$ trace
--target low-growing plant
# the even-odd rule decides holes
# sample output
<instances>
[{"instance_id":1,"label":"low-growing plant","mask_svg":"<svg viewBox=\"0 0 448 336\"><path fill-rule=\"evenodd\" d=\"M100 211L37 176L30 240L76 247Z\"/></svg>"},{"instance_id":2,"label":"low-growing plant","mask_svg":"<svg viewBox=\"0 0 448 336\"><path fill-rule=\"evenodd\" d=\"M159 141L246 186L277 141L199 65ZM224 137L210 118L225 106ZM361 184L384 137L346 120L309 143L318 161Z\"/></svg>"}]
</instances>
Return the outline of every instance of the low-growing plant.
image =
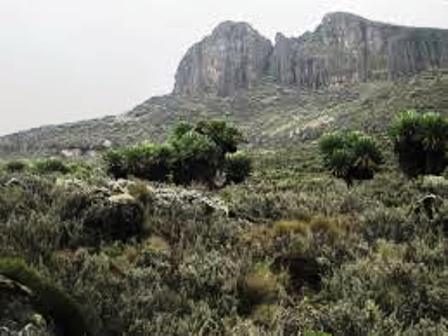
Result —
<instances>
[{"instance_id":1,"label":"low-growing plant","mask_svg":"<svg viewBox=\"0 0 448 336\"><path fill-rule=\"evenodd\" d=\"M28 165L25 161L21 160L14 160L7 162L4 167L6 171L11 173L16 172L21 172L25 171L28 167Z\"/></svg>"},{"instance_id":2,"label":"low-growing plant","mask_svg":"<svg viewBox=\"0 0 448 336\"><path fill-rule=\"evenodd\" d=\"M279 291L279 284L277 276L271 271L269 265L263 263L257 265L254 270L243 277L240 281L239 287L242 299L242 311L252 310L252 307L264 303L271 303L277 299Z\"/></svg>"},{"instance_id":3,"label":"low-growing plant","mask_svg":"<svg viewBox=\"0 0 448 336\"><path fill-rule=\"evenodd\" d=\"M48 159L42 159L35 162L33 167L36 172L40 174L59 173L66 174L70 172L70 168L69 167L63 160L55 158L50 158Z\"/></svg>"},{"instance_id":4,"label":"low-growing plant","mask_svg":"<svg viewBox=\"0 0 448 336\"><path fill-rule=\"evenodd\" d=\"M75 336L80 336L93 335L88 325L87 319L84 316L80 305L76 302L67 294L58 287L40 275L33 269L27 266L25 262L20 259L0 258L0 274L28 288L33 292L36 306L44 316L55 322L57 326L61 330L60 335Z\"/></svg>"}]
</instances>

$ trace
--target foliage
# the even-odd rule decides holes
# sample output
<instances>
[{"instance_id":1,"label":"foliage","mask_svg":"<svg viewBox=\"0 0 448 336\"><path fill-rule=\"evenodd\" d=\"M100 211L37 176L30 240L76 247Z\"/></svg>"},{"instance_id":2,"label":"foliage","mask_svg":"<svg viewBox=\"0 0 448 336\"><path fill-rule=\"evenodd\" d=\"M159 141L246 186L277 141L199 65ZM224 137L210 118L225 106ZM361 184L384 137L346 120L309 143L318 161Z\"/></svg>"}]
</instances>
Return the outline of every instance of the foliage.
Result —
<instances>
[{"instance_id":1,"label":"foliage","mask_svg":"<svg viewBox=\"0 0 448 336\"><path fill-rule=\"evenodd\" d=\"M25 161L21 160L14 160L7 162L4 167L5 167L6 171L11 172L21 172L25 171L28 167L28 165Z\"/></svg>"},{"instance_id":2,"label":"foliage","mask_svg":"<svg viewBox=\"0 0 448 336\"><path fill-rule=\"evenodd\" d=\"M60 159L54 158L48 158L50 159L45 159L39 160L35 162L33 167L36 172L40 174L58 173L65 174L69 173L70 169L66 163Z\"/></svg>"},{"instance_id":3,"label":"foliage","mask_svg":"<svg viewBox=\"0 0 448 336\"><path fill-rule=\"evenodd\" d=\"M448 159L446 154L448 142L448 119L443 117L439 114L431 112L423 113L418 113L412 110L401 114L395 121L390 130L390 135L394 144L394 149L398 157L400 167L405 174L410 177L427 174L441 174L448 164Z\"/></svg>"},{"instance_id":4,"label":"foliage","mask_svg":"<svg viewBox=\"0 0 448 336\"><path fill-rule=\"evenodd\" d=\"M227 159L227 154L236 152L238 146L243 140L242 134L235 128L228 125L222 121L202 121L195 125L183 122L177 125L172 131L167 142L163 144L145 144L107 151L103 156L107 172L116 178L123 178L130 175L147 180L163 182L172 181L177 184L189 185L194 181L201 182L213 187L218 171L228 169L231 175L230 179L241 182L247 176L250 165L249 159L244 159L240 157ZM231 167L244 169L239 174Z\"/></svg>"},{"instance_id":5,"label":"foliage","mask_svg":"<svg viewBox=\"0 0 448 336\"><path fill-rule=\"evenodd\" d=\"M371 179L349 189L323 172L317 162L318 147L312 144L289 152L254 151L249 155L254 158L251 178L245 183L227 185L219 191L189 188L138 180L112 180L94 167L87 175L71 172L66 175L0 172L0 255L21 257L43 277L82 305L82 311L91 332L98 336L138 335L303 335L307 332L311 335L444 335L447 331L447 276L448 204L446 200L446 181L442 176L410 180L395 170L391 162ZM421 201L432 193L431 216L421 209Z\"/></svg>"},{"instance_id":6,"label":"foliage","mask_svg":"<svg viewBox=\"0 0 448 336\"><path fill-rule=\"evenodd\" d=\"M320 150L324 160L324 165L329 169L335 177L342 178L350 186L354 180L365 180L372 179L379 165L383 163L383 157L378 145L373 138L359 132L336 132L325 135L320 142Z\"/></svg>"},{"instance_id":7,"label":"foliage","mask_svg":"<svg viewBox=\"0 0 448 336\"><path fill-rule=\"evenodd\" d=\"M252 171L252 159L243 153L242 152L238 152L232 155L228 155L225 160L224 172L226 177L226 182L229 183L236 183L236 184L244 182L250 175Z\"/></svg>"},{"instance_id":8,"label":"foliage","mask_svg":"<svg viewBox=\"0 0 448 336\"><path fill-rule=\"evenodd\" d=\"M79 304L77 303L63 291L46 279L41 276L34 270L26 265L24 261L20 259L0 258L0 274L29 288L34 293L37 306L41 313L54 320L60 330L61 335L74 336L80 336L93 335L89 329L86 318L84 316Z\"/></svg>"}]
</instances>

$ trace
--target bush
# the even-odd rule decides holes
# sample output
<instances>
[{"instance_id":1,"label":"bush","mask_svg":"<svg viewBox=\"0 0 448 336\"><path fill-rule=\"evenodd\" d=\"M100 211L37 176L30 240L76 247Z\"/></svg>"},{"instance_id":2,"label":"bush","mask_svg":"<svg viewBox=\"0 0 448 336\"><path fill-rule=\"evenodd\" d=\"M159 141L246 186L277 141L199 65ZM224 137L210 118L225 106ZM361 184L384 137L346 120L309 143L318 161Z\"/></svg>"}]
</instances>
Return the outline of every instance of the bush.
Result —
<instances>
[{"instance_id":1,"label":"bush","mask_svg":"<svg viewBox=\"0 0 448 336\"><path fill-rule=\"evenodd\" d=\"M118 149L113 149L115 150L110 150L105 152L102 157L106 167L105 168L107 174L112 176L117 179L122 178L126 178L129 172L129 168L128 168L125 156L123 151Z\"/></svg>"},{"instance_id":2,"label":"bush","mask_svg":"<svg viewBox=\"0 0 448 336\"><path fill-rule=\"evenodd\" d=\"M192 131L183 134L176 138L171 139L171 143L174 149L175 155L175 160L173 164L173 181L177 184L187 185L194 181L203 182L211 186L216 175L218 168L221 164L221 160L222 154L220 148L207 135Z\"/></svg>"},{"instance_id":3,"label":"bush","mask_svg":"<svg viewBox=\"0 0 448 336\"><path fill-rule=\"evenodd\" d=\"M374 139L359 132L335 132L324 136L320 142L320 150L324 160L325 167L330 170L335 177L344 179L348 186L352 185L354 180L367 180L372 179L376 170L383 162L383 156L377 144Z\"/></svg>"},{"instance_id":4,"label":"bush","mask_svg":"<svg viewBox=\"0 0 448 336\"><path fill-rule=\"evenodd\" d=\"M40 276L36 271L28 267L25 262L19 259L0 258L0 274L32 290L35 297L37 308L44 316L53 320L61 331L63 335L72 336L81 336L92 335L87 322L78 304L69 296L49 281Z\"/></svg>"},{"instance_id":5,"label":"bush","mask_svg":"<svg viewBox=\"0 0 448 336\"><path fill-rule=\"evenodd\" d=\"M94 204L86 210L83 221L84 231L84 238L89 245L97 245L102 242L119 241L125 241L142 233L144 229L144 210L141 204L135 200L132 196L124 194L111 197L107 202L101 202Z\"/></svg>"},{"instance_id":6,"label":"bush","mask_svg":"<svg viewBox=\"0 0 448 336\"><path fill-rule=\"evenodd\" d=\"M241 133L235 128L221 121L203 121L195 125L187 123L181 123L174 128L167 142L163 144L144 144L126 148L108 151L103 156L106 166L107 173L117 178L124 178L130 175L140 178L154 181L167 182L171 180L177 184L189 185L194 181L205 183L211 187L215 187L214 181L219 170L225 170L227 161L229 165L228 169L234 182L244 180L250 169L250 164L248 160L242 158L226 160L226 154L236 152L238 146L243 140ZM240 167L243 171L237 172Z\"/></svg>"},{"instance_id":7,"label":"bush","mask_svg":"<svg viewBox=\"0 0 448 336\"><path fill-rule=\"evenodd\" d=\"M34 166L34 170L39 173L41 174L58 173L66 174L70 172L70 169L62 160L54 158L49 158L51 159L45 159L35 162Z\"/></svg>"},{"instance_id":8,"label":"bush","mask_svg":"<svg viewBox=\"0 0 448 336\"><path fill-rule=\"evenodd\" d=\"M6 163L5 166L6 171L11 173L16 172L21 172L25 171L28 167L28 165L26 162L19 160L14 160Z\"/></svg>"},{"instance_id":9,"label":"bush","mask_svg":"<svg viewBox=\"0 0 448 336\"><path fill-rule=\"evenodd\" d=\"M167 145L145 144L124 149L124 155L126 159L127 168L133 176L144 179L162 182L167 180L170 173L170 166L173 154L172 146Z\"/></svg>"},{"instance_id":10,"label":"bush","mask_svg":"<svg viewBox=\"0 0 448 336\"><path fill-rule=\"evenodd\" d=\"M392 126L390 131L390 135L394 144L394 150L398 157L400 167L405 174L409 177L414 177L427 174L437 175L442 173L447 166L447 161L446 150L448 142L448 120L437 113L430 112L421 114L411 110L400 115Z\"/></svg>"},{"instance_id":11,"label":"bush","mask_svg":"<svg viewBox=\"0 0 448 336\"><path fill-rule=\"evenodd\" d=\"M254 306L265 303L272 303L277 299L279 292L279 284L277 276L270 271L269 265L263 264L258 264L254 271L248 274L241 279L239 285L240 295L242 302L242 312L245 313L249 312Z\"/></svg>"},{"instance_id":12,"label":"bush","mask_svg":"<svg viewBox=\"0 0 448 336\"><path fill-rule=\"evenodd\" d=\"M228 155L225 160L224 170L226 177L226 183L234 183L236 184L244 182L250 175L252 171L252 160L246 155L238 152L232 155Z\"/></svg>"}]
</instances>

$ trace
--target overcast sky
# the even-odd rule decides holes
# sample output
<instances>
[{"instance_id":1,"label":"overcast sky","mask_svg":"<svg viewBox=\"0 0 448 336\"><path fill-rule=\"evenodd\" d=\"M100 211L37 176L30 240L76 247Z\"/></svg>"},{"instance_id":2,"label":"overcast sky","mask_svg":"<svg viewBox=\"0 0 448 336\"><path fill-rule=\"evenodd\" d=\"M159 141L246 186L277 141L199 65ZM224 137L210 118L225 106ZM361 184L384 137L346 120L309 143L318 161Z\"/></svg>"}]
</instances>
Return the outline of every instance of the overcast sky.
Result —
<instances>
[{"instance_id":1,"label":"overcast sky","mask_svg":"<svg viewBox=\"0 0 448 336\"><path fill-rule=\"evenodd\" d=\"M291 36L297 36L308 30L313 30L327 11L349 11L372 19L407 25L441 27L448 28L448 0L226 0L18 0L0 0L0 134L42 125L79 120L124 112L151 96L169 93L173 86L176 67L188 47L208 33L220 22L226 20L247 21L263 34L272 39L278 31Z\"/></svg>"}]
</instances>

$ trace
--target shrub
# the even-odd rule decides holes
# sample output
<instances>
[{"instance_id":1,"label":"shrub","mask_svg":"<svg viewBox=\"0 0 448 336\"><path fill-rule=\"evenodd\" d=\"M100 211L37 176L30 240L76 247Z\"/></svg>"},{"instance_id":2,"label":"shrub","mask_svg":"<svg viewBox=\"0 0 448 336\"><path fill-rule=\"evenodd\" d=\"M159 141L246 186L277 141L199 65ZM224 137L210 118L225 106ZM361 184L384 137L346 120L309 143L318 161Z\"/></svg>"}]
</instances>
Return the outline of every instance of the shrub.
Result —
<instances>
[{"instance_id":1,"label":"shrub","mask_svg":"<svg viewBox=\"0 0 448 336\"><path fill-rule=\"evenodd\" d=\"M122 178L126 178L129 172L129 168L128 168L125 156L122 150L116 149L110 150L105 152L102 157L106 167L106 173L112 176L117 179Z\"/></svg>"},{"instance_id":2,"label":"shrub","mask_svg":"<svg viewBox=\"0 0 448 336\"><path fill-rule=\"evenodd\" d=\"M227 169L226 162L233 182L242 181L248 174L250 170L250 164L248 160L240 157L226 161L226 154L236 152L238 146L243 140L241 133L235 128L221 121L202 121L195 125L183 122L177 125L173 130L166 143L162 144L144 144L126 148L111 150L103 155L107 173L117 178L122 178L132 175L136 177L155 181L166 182L172 180L177 184L189 185L194 181L205 183L211 187L215 187L214 181L218 171Z\"/></svg>"},{"instance_id":3,"label":"shrub","mask_svg":"<svg viewBox=\"0 0 448 336\"><path fill-rule=\"evenodd\" d=\"M264 303L272 303L278 296L278 292L279 286L277 276L271 272L268 265L263 264L259 264L253 271L241 279L239 286L243 305L242 309L246 312L251 309L254 305L258 305Z\"/></svg>"},{"instance_id":4,"label":"shrub","mask_svg":"<svg viewBox=\"0 0 448 336\"><path fill-rule=\"evenodd\" d=\"M309 230L309 223L305 221L299 220L282 220L274 223L274 232L278 235L290 234L294 233L295 234L299 234L305 236L308 234Z\"/></svg>"},{"instance_id":5,"label":"shrub","mask_svg":"<svg viewBox=\"0 0 448 336\"><path fill-rule=\"evenodd\" d=\"M53 320L61 331L63 335L72 336L78 336L93 335L89 329L88 324L79 305L68 295L54 285L48 280L39 275L36 271L27 266L21 259L0 258L0 274L18 283L31 289L35 297L37 308L43 315Z\"/></svg>"},{"instance_id":6,"label":"shrub","mask_svg":"<svg viewBox=\"0 0 448 336\"><path fill-rule=\"evenodd\" d=\"M182 184L187 185L194 181L204 182L210 185L212 185L217 172L218 168L222 163L222 153L216 144L208 136L193 131L185 133L174 139L171 139L171 145L173 146L175 154L175 161L173 164L173 181L177 184Z\"/></svg>"},{"instance_id":7,"label":"shrub","mask_svg":"<svg viewBox=\"0 0 448 336\"><path fill-rule=\"evenodd\" d=\"M154 181L166 181L170 172L170 162L172 155L172 148L167 145L144 144L125 149L124 153L129 171L133 176Z\"/></svg>"},{"instance_id":8,"label":"shrub","mask_svg":"<svg viewBox=\"0 0 448 336\"><path fill-rule=\"evenodd\" d=\"M228 155L225 160L224 170L226 177L226 183L234 183L236 184L244 182L250 175L252 171L252 160L246 155L240 152L238 152L232 155Z\"/></svg>"},{"instance_id":9,"label":"shrub","mask_svg":"<svg viewBox=\"0 0 448 336\"><path fill-rule=\"evenodd\" d=\"M34 170L39 173L42 174L55 173L59 173L66 174L70 172L70 169L62 160L54 158L48 158L50 159L45 159L35 162L34 166Z\"/></svg>"},{"instance_id":10,"label":"shrub","mask_svg":"<svg viewBox=\"0 0 448 336\"><path fill-rule=\"evenodd\" d=\"M107 202L99 202L90 207L85 213L83 224L85 230L84 235L86 242L92 245L96 245L103 241L107 242L119 240L125 241L142 233L144 229L144 210L141 204L135 200L132 196L124 194L111 197Z\"/></svg>"},{"instance_id":11,"label":"shrub","mask_svg":"<svg viewBox=\"0 0 448 336\"><path fill-rule=\"evenodd\" d=\"M220 149L223 154L236 152L239 144L245 141L242 134L237 128L226 125L228 124L224 121L213 120L211 121L202 121L198 123L194 129L197 133L205 135L211 139Z\"/></svg>"},{"instance_id":12,"label":"shrub","mask_svg":"<svg viewBox=\"0 0 448 336\"><path fill-rule=\"evenodd\" d=\"M28 167L28 164L24 161L18 160L14 160L6 163L5 166L6 171L11 173L16 172L21 172L25 171Z\"/></svg>"},{"instance_id":13,"label":"shrub","mask_svg":"<svg viewBox=\"0 0 448 336\"><path fill-rule=\"evenodd\" d=\"M169 145L143 144L121 149L108 151L102 156L106 164L106 172L116 178L124 178L131 175L153 181L158 181L162 182L167 180L170 172L170 164L172 157L172 149Z\"/></svg>"},{"instance_id":14,"label":"shrub","mask_svg":"<svg viewBox=\"0 0 448 336\"><path fill-rule=\"evenodd\" d=\"M373 138L359 132L335 132L324 136L320 142L320 150L323 157L325 167L330 170L335 177L341 178L346 182L348 186L352 186L353 180L365 180L372 179L376 170L383 162L383 156L377 144Z\"/></svg>"},{"instance_id":15,"label":"shrub","mask_svg":"<svg viewBox=\"0 0 448 336\"><path fill-rule=\"evenodd\" d=\"M415 177L419 175L430 174L440 175L447 166L446 148L448 143L448 119L444 118L439 114L430 112L422 114L415 111L408 111L400 115L392 126L390 131L390 135L394 144L394 151L398 155L399 165L403 172L409 177Z\"/></svg>"}]
</instances>

